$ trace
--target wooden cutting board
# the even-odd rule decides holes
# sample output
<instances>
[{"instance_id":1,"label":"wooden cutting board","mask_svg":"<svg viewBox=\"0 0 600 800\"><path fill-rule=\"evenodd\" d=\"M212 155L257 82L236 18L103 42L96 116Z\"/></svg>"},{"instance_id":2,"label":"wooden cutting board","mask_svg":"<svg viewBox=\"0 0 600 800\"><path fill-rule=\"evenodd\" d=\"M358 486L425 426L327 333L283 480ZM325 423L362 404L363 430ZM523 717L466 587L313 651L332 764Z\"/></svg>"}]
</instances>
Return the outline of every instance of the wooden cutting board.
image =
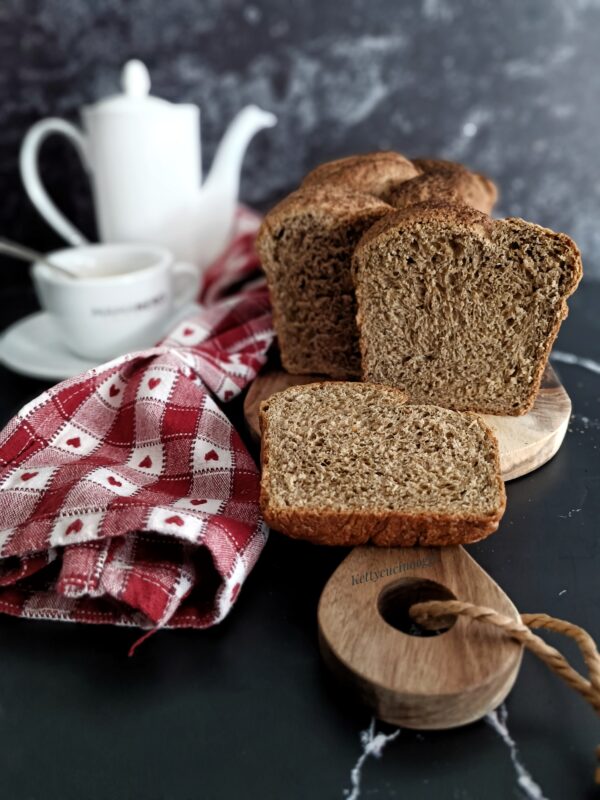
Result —
<instances>
[{"instance_id":1,"label":"wooden cutting board","mask_svg":"<svg viewBox=\"0 0 600 800\"><path fill-rule=\"evenodd\" d=\"M551 459L559 449L567 430L572 408L571 401L552 366L548 364L543 377L541 387L534 406L529 413L520 417L482 416L498 437L502 475L505 481L511 480L533 471ZM325 380L322 376L308 375L290 375L277 364L271 363L258 375L248 391L244 404L245 419L251 432L256 439L260 439L259 414L260 403L275 393L291 386Z\"/></svg>"},{"instance_id":2,"label":"wooden cutting board","mask_svg":"<svg viewBox=\"0 0 600 800\"><path fill-rule=\"evenodd\" d=\"M479 719L502 703L514 684L522 658L522 647L496 627L467 620L463 617L448 620L449 629L438 635L426 636L410 620L409 609L412 604L429 600L457 599L488 607L517 621L521 618L512 602L500 588L461 547L431 548L382 548L364 546L354 548L330 578L321 596L318 609L319 643L325 661L340 683L380 719L399 726L417 729L443 729L461 726Z\"/></svg>"}]
</instances>

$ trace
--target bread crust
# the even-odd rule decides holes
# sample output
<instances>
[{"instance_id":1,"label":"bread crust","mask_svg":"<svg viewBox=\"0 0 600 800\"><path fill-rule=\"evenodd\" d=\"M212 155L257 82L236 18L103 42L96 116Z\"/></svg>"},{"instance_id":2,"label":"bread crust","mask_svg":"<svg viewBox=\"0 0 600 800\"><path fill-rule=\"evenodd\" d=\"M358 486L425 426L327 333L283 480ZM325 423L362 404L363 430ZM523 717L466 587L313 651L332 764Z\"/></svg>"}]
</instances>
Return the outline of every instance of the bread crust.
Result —
<instances>
[{"instance_id":1,"label":"bread crust","mask_svg":"<svg viewBox=\"0 0 600 800\"><path fill-rule=\"evenodd\" d=\"M583 270L580 252L574 241L568 236L518 218L494 219L472 207L438 201L429 201L408 207L385 216L371 227L363 236L356 248L353 258L352 273L358 305L357 322L363 370L363 380L369 380L365 365L368 361L368 346L362 334L364 319L361 309L360 263L371 247L388 232L403 226L434 221L445 222L449 220L491 240L509 225L519 230L526 226L530 230L538 230L563 245L571 257L571 269L562 288L562 299L553 325L547 336L542 353L535 367L529 393L523 404L517 409L500 405L493 407L471 407L467 410L480 413L513 416L522 416L531 410L539 392L544 371L553 345L563 321L568 315L567 299L576 289L582 277Z\"/></svg>"},{"instance_id":2,"label":"bread crust","mask_svg":"<svg viewBox=\"0 0 600 800\"><path fill-rule=\"evenodd\" d=\"M381 151L367 154L350 156L321 164L307 174L301 184L301 188L324 186L331 188L373 194L396 208L404 208L416 203L442 198L447 201L471 206L485 213L490 213L498 198L498 187L486 176L471 171L461 164L439 159L421 158L410 161L400 154L392 151Z\"/></svg>"},{"instance_id":3,"label":"bread crust","mask_svg":"<svg viewBox=\"0 0 600 800\"><path fill-rule=\"evenodd\" d=\"M497 530L506 507L506 491L501 477L498 444L493 432L477 414L462 412L474 420L484 432L493 453L495 474L500 505L489 515L412 513L371 509L367 511L357 510L342 511L325 508L277 507L272 501L270 490L270 436L268 408L270 399L261 404L259 417L261 432L261 466L262 472L259 502L262 516L270 527L290 537L307 540L317 544L352 546L370 543L377 546L440 546L469 543L481 540ZM380 386L382 390L400 395L406 401L406 393L389 386ZM305 384L302 389L325 384ZM298 387L291 387L283 392L294 392Z\"/></svg>"},{"instance_id":4,"label":"bread crust","mask_svg":"<svg viewBox=\"0 0 600 800\"><path fill-rule=\"evenodd\" d=\"M421 174L416 178L398 186L385 198L390 204L399 209L422 202L439 199L469 206L487 214L491 212L498 198L498 191L496 185L483 175L470 171L463 164L435 159L417 159L412 162L419 170Z\"/></svg>"},{"instance_id":5,"label":"bread crust","mask_svg":"<svg viewBox=\"0 0 600 800\"><path fill-rule=\"evenodd\" d=\"M417 177L421 171L415 164L400 154L392 151L381 151L368 154L350 156L321 164L307 174L301 184L302 188L326 186L347 191L357 191L374 195L386 202L388 195L405 182Z\"/></svg>"},{"instance_id":6,"label":"bread crust","mask_svg":"<svg viewBox=\"0 0 600 800\"><path fill-rule=\"evenodd\" d=\"M472 543L481 540L498 530L501 514L489 518L463 517L457 518L447 515L411 515L387 512L342 512L323 509L271 509L267 502L264 507L261 500L261 511L266 522L270 527L292 538L308 540L316 544L347 546L355 546L369 543L380 547L441 546Z\"/></svg>"}]
</instances>

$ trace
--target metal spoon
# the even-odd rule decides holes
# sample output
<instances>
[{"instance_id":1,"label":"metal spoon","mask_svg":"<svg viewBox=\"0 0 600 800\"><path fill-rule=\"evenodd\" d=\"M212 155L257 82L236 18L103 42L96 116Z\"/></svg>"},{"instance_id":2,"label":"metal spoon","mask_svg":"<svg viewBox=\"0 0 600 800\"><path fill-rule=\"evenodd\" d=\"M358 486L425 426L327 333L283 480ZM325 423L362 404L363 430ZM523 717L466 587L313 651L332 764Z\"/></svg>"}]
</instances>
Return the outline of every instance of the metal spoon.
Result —
<instances>
[{"instance_id":1,"label":"metal spoon","mask_svg":"<svg viewBox=\"0 0 600 800\"><path fill-rule=\"evenodd\" d=\"M0 252L13 257L29 262L41 262L54 269L71 278L75 278L80 277L80 273L74 269L53 261L45 255L37 251L0 236Z\"/></svg>"}]
</instances>

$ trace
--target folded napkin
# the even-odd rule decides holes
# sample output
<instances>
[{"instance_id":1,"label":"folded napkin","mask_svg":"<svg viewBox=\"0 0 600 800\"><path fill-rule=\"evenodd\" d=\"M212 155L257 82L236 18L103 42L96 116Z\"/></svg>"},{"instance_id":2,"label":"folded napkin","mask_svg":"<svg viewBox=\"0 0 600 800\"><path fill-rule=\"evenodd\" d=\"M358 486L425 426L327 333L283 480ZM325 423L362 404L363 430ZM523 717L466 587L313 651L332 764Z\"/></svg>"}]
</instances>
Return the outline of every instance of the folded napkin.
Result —
<instances>
[{"instance_id":1,"label":"folded napkin","mask_svg":"<svg viewBox=\"0 0 600 800\"><path fill-rule=\"evenodd\" d=\"M225 618L266 541L267 531L258 510L259 473L236 431L212 396L226 404L252 380L263 363L274 335L266 286L260 276L234 294L226 294L259 267L253 246L259 218L243 208L238 215L235 238L226 253L205 274L198 310L179 324L159 346L124 356L57 385L24 407L0 434L0 611L22 617L147 627L208 627Z\"/></svg>"}]
</instances>

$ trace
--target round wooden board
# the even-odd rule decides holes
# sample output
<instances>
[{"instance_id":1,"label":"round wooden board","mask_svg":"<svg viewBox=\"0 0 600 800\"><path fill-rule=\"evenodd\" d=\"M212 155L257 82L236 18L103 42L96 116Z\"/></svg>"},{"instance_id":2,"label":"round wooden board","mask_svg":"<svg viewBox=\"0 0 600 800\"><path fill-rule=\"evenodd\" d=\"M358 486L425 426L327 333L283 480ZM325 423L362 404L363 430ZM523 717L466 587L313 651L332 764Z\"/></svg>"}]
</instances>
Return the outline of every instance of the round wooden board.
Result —
<instances>
[{"instance_id":1,"label":"round wooden board","mask_svg":"<svg viewBox=\"0 0 600 800\"><path fill-rule=\"evenodd\" d=\"M571 400L551 365L547 364L540 390L534 406L528 414L518 417L481 415L498 437L502 475L506 482L529 473L543 465L555 455L564 439L571 413ZM259 414L260 403L275 393L291 386L325 380L322 376L306 375L290 375L277 366L267 366L252 383L245 399L244 410L246 421L252 434L256 439L260 439Z\"/></svg>"}]
</instances>

